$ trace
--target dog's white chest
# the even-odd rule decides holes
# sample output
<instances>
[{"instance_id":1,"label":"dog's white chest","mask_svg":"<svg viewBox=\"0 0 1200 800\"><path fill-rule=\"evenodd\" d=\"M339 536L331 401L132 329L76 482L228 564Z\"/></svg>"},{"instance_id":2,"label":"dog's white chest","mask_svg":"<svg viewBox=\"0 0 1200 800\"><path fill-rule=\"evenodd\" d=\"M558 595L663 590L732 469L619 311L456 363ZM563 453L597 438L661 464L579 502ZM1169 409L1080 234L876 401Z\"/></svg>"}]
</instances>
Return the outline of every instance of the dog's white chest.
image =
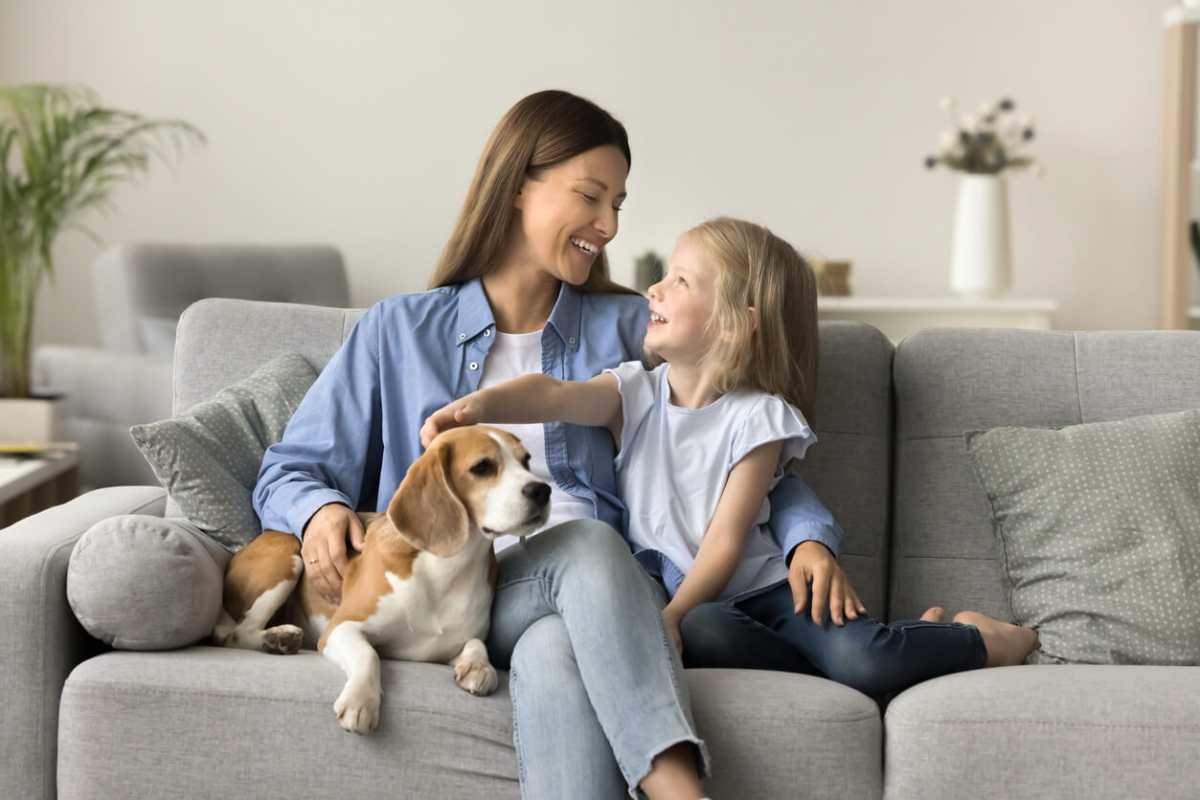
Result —
<instances>
[{"instance_id":1,"label":"dog's white chest","mask_svg":"<svg viewBox=\"0 0 1200 800\"><path fill-rule=\"evenodd\" d=\"M414 561L412 574L405 579L389 572L386 576L392 591L380 597L376 612L364 621L363 630L385 658L420 661L448 661L459 653L466 642L473 638L485 639L489 628L492 593L487 577L487 561L479 559L464 568L460 565L444 563L453 559L418 558Z\"/></svg>"}]
</instances>

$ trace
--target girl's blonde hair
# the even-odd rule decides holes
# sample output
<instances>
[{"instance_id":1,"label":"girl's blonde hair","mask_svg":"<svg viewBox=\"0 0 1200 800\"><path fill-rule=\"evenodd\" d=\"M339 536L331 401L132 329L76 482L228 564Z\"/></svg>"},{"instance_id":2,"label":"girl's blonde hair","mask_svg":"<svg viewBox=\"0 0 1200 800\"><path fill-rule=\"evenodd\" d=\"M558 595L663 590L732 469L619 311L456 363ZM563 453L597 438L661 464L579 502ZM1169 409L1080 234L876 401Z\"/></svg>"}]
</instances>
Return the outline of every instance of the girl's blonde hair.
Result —
<instances>
[{"instance_id":1,"label":"girl's blonde hair","mask_svg":"<svg viewBox=\"0 0 1200 800\"><path fill-rule=\"evenodd\" d=\"M617 146L630 166L631 155L625 128L610 114L592 102L562 90L547 90L524 97L507 112L493 131L483 151L456 224L429 285L429 289L463 283L491 272L502 254L515 211L513 203L525 178L538 179L546 170L577 155L600 146ZM610 280L606 254L602 251L593 263L589 277L580 290L599 293L637 293Z\"/></svg>"},{"instance_id":2,"label":"girl's blonde hair","mask_svg":"<svg viewBox=\"0 0 1200 800\"><path fill-rule=\"evenodd\" d=\"M819 350L816 299L816 279L810 264L788 243L758 224L721 216L693 228L680 237L695 245L715 275L716 298L710 323L715 342L706 357L721 393L739 386L750 386L781 397L799 409L810 423L814 422Z\"/></svg>"}]
</instances>

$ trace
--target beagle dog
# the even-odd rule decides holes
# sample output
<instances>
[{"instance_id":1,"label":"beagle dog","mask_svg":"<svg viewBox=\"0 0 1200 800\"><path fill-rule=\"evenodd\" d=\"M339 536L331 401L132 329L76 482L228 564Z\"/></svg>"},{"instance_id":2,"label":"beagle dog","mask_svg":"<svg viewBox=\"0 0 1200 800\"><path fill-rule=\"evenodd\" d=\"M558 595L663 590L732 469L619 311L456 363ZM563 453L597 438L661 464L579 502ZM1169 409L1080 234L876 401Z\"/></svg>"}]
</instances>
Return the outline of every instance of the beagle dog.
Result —
<instances>
[{"instance_id":1,"label":"beagle dog","mask_svg":"<svg viewBox=\"0 0 1200 800\"><path fill-rule=\"evenodd\" d=\"M450 664L458 685L474 695L490 695L498 681L483 642L488 632L497 564L492 541L503 534L526 536L546 524L551 488L528 471L530 456L514 435L487 426L469 426L444 431L410 468L384 513L359 513L366 532L363 551L353 554L344 577L341 605L328 603L305 577L299 537L268 530L233 556L225 576L223 612L212 633L216 644L288 655L312 644L347 673L347 683L333 707L340 724L348 731L365 735L378 725L381 691L379 657Z\"/></svg>"}]
</instances>

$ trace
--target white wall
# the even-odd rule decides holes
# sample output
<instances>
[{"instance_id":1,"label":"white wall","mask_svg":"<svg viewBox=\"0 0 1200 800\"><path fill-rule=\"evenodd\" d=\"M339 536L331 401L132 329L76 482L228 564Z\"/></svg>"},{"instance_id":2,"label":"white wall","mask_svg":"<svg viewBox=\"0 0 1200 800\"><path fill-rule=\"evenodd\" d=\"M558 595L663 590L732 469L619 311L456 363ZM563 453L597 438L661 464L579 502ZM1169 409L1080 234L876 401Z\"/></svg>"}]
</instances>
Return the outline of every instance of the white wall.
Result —
<instances>
[{"instance_id":1,"label":"white wall","mask_svg":"<svg viewBox=\"0 0 1200 800\"><path fill-rule=\"evenodd\" d=\"M677 233L711 215L728 212L765 223L804 250L853 260L852 288L859 295L948 295L948 262L956 181L953 173L924 171L921 163L947 122L935 99L948 93L971 104L1008 95L1036 117L1041 137L1034 150L1049 170L1045 178L1017 177L1011 191L1016 296L1057 299L1060 328L1135 328L1155 326L1163 41L1160 15L1168 0L1009 0L1002 4L956 0L655 3L644 0L568 3L560 0L424 2L285 0L0 0L0 81L11 82L81 80L96 89L106 103L152 115L185 117L209 134L209 145L116 196L120 215L91 221L107 244L134 239L209 241L324 240L340 246L347 257L355 305L423 287L453 222L485 138L506 108L529 91L560 86L591 97L626 122L635 154L620 237L609 247L616 277L632 281L632 258L649 246L668 251ZM39 342L92 342L96 337L88 264L101 246L69 233L58 245L59 286L43 293L35 335Z\"/></svg>"}]
</instances>

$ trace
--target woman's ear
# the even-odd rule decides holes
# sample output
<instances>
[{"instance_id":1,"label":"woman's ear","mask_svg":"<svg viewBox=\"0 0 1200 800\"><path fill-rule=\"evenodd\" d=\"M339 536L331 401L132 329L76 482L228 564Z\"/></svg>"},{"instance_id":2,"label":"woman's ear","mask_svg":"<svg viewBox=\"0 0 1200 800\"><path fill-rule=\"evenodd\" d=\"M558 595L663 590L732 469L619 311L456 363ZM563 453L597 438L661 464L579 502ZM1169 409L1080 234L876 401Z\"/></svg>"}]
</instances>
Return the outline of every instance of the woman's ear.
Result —
<instances>
[{"instance_id":1,"label":"woman's ear","mask_svg":"<svg viewBox=\"0 0 1200 800\"><path fill-rule=\"evenodd\" d=\"M513 208L522 211L525 197L525 183L528 179L526 178L518 188L516 195L513 202Z\"/></svg>"},{"instance_id":2,"label":"woman's ear","mask_svg":"<svg viewBox=\"0 0 1200 800\"><path fill-rule=\"evenodd\" d=\"M750 324L750 328L751 332L758 330L758 318L756 308L752 307L747 308L748 313L748 317Z\"/></svg>"}]
</instances>

